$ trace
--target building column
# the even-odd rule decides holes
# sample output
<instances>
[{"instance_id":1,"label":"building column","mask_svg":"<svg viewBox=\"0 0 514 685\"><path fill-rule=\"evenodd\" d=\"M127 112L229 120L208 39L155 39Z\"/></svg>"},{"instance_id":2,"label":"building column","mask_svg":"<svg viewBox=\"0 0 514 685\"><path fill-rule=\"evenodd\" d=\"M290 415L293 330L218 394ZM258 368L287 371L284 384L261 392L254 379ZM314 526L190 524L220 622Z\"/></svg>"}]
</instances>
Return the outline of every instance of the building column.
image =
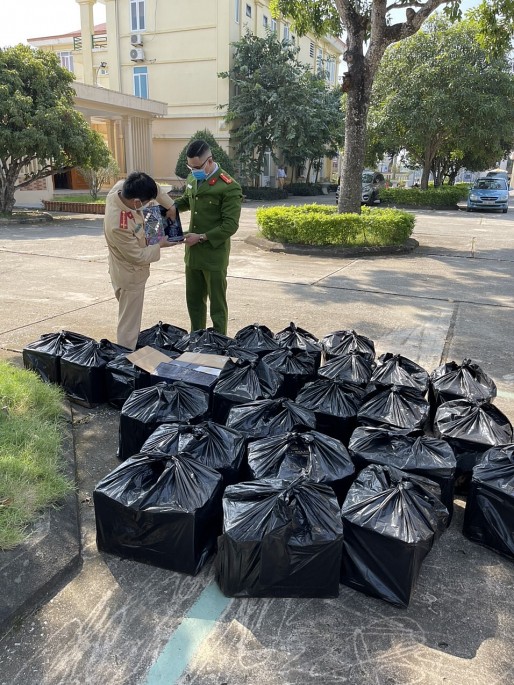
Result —
<instances>
[{"instance_id":1,"label":"building column","mask_svg":"<svg viewBox=\"0 0 514 685\"><path fill-rule=\"evenodd\" d=\"M123 117L124 144L126 168L126 173L131 173L134 169L134 150L132 126L132 117L128 116Z\"/></svg>"},{"instance_id":2,"label":"building column","mask_svg":"<svg viewBox=\"0 0 514 685\"><path fill-rule=\"evenodd\" d=\"M119 48L120 44L120 37L118 15L117 4L116 0L105 0L106 13L107 41L107 60L109 72L109 89L121 92L121 74Z\"/></svg>"},{"instance_id":3,"label":"building column","mask_svg":"<svg viewBox=\"0 0 514 685\"><path fill-rule=\"evenodd\" d=\"M80 7L81 34L82 40L82 53L84 76L84 83L91 85L95 85L93 65L92 37L94 33L93 7L97 0L76 0Z\"/></svg>"}]
</instances>

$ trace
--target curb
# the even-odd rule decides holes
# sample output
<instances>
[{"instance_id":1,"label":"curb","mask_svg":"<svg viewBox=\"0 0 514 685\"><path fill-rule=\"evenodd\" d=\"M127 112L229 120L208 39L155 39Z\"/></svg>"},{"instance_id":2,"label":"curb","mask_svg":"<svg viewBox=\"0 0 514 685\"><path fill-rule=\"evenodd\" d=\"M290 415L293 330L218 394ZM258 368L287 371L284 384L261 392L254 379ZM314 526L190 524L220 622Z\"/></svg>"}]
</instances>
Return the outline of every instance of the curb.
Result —
<instances>
[{"instance_id":1,"label":"curb","mask_svg":"<svg viewBox=\"0 0 514 685\"><path fill-rule=\"evenodd\" d=\"M14 549L0 552L0 579L4 589L0 603L0 635L6 634L17 622L33 612L75 576L82 564L79 508L77 491L73 490L59 508L48 508L45 512L33 525L28 539ZM63 450L66 475L76 484L76 470L72 418L72 411L68 402L66 411L69 427L64 436Z\"/></svg>"},{"instance_id":2,"label":"curb","mask_svg":"<svg viewBox=\"0 0 514 685\"><path fill-rule=\"evenodd\" d=\"M407 239L404 244L388 246L350 247L317 246L283 243L273 242L255 235L247 237L244 242L265 251L291 254L310 255L329 257L339 256L344 257L393 255L410 253L419 246L418 241L412 238Z\"/></svg>"},{"instance_id":3,"label":"curb","mask_svg":"<svg viewBox=\"0 0 514 685\"><path fill-rule=\"evenodd\" d=\"M12 216L8 218L4 217L0 217L0 225L7 226L21 224L46 223L54 221L54 217L47 212L34 210L33 212L15 211Z\"/></svg>"}]
</instances>

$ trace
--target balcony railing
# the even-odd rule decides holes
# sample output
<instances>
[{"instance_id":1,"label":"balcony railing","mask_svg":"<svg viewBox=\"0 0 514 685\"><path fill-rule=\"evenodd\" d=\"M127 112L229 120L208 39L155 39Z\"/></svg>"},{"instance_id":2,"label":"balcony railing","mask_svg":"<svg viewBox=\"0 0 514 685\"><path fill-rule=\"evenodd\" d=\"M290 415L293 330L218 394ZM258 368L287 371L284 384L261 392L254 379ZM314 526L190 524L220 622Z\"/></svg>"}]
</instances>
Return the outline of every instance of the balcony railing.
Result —
<instances>
[{"instance_id":1,"label":"balcony railing","mask_svg":"<svg viewBox=\"0 0 514 685\"><path fill-rule=\"evenodd\" d=\"M107 49L107 35L91 35L91 43L92 49ZM82 36L78 36L73 38L73 50L78 51L82 50Z\"/></svg>"}]
</instances>

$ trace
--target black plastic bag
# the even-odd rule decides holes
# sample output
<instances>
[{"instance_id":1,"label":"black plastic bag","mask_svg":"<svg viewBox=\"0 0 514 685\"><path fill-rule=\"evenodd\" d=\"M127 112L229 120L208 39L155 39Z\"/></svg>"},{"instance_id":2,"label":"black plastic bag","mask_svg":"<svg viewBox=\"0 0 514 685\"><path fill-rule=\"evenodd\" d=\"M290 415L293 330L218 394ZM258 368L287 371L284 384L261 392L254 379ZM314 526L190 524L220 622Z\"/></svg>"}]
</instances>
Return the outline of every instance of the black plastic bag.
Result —
<instances>
[{"instance_id":1,"label":"black plastic bag","mask_svg":"<svg viewBox=\"0 0 514 685\"><path fill-rule=\"evenodd\" d=\"M494 447L486 451L474 468L469 494L467 498L463 529L463 534L470 539L514 560L514 443L498 447Z\"/></svg>"},{"instance_id":2,"label":"black plastic bag","mask_svg":"<svg viewBox=\"0 0 514 685\"><path fill-rule=\"evenodd\" d=\"M383 388L379 387L364 397L364 401L358 413L358 421L360 425L388 426L401 429L424 429L428 427L429 421L429 404L417 389L394 385Z\"/></svg>"},{"instance_id":3,"label":"black plastic bag","mask_svg":"<svg viewBox=\"0 0 514 685\"><path fill-rule=\"evenodd\" d=\"M294 399L305 384L315 378L317 366L315 357L311 354L303 350L287 348L282 348L265 355L261 360L272 369L280 373L283 378L282 394L290 399Z\"/></svg>"},{"instance_id":4,"label":"black plastic bag","mask_svg":"<svg viewBox=\"0 0 514 685\"><path fill-rule=\"evenodd\" d=\"M246 443L243 435L237 431L209 420L195 425L191 425L176 423L161 424L142 445L141 452L164 456L173 456L186 451L205 465L221 473L225 485L238 482L246 452Z\"/></svg>"},{"instance_id":5,"label":"black plastic bag","mask_svg":"<svg viewBox=\"0 0 514 685\"><path fill-rule=\"evenodd\" d=\"M429 384L429 374L423 368L411 360L399 354L386 353L380 356L377 361L377 366L373 373L370 382L376 386L390 386L395 385L409 387L419 390L424 396L427 391Z\"/></svg>"},{"instance_id":6,"label":"black plastic bag","mask_svg":"<svg viewBox=\"0 0 514 685\"><path fill-rule=\"evenodd\" d=\"M32 370L39 374L43 381L61 384L60 360L64 353L72 346L81 343L93 341L93 339L84 335L64 330L57 333L52 333L44 334L37 340L29 344L23 349L22 354L23 361L25 368Z\"/></svg>"},{"instance_id":7,"label":"black plastic bag","mask_svg":"<svg viewBox=\"0 0 514 685\"><path fill-rule=\"evenodd\" d=\"M282 391L284 381L282 375L262 361L256 362L241 361L234 362L229 361L222 370L213 393L212 413L215 420L221 423L225 423L230 410L233 406L263 399L271 399L277 397Z\"/></svg>"},{"instance_id":8,"label":"black plastic bag","mask_svg":"<svg viewBox=\"0 0 514 685\"><path fill-rule=\"evenodd\" d=\"M358 386L350 383L337 381L325 378L321 378L308 384L301 390L296 399L296 403L315 412L317 429L340 440L347 445L351 435L357 424L357 416L366 392Z\"/></svg>"},{"instance_id":9,"label":"black plastic bag","mask_svg":"<svg viewBox=\"0 0 514 685\"><path fill-rule=\"evenodd\" d=\"M467 399L479 401L491 401L498 393L494 382L481 368L478 364L469 359L464 359L461 365L453 361L441 365L430 374L430 398L435 410L440 404L456 399Z\"/></svg>"},{"instance_id":10,"label":"black plastic bag","mask_svg":"<svg viewBox=\"0 0 514 685\"><path fill-rule=\"evenodd\" d=\"M430 480L390 467L371 465L364 469L351 487L341 510L344 534L341 576L342 583L366 594L380 598L398 606L407 607L424 559L435 541L446 528L448 513L438 497L439 487Z\"/></svg>"},{"instance_id":11,"label":"black plastic bag","mask_svg":"<svg viewBox=\"0 0 514 685\"><path fill-rule=\"evenodd\" d=\"M449 514L448 525L452 517L456 461L452 448L446 441L424 435L419 436L409 435L407 431L402 431L372 427L359 427L354 431L349 444L349 451L357 469L360 470L373 463L389 466L425 477L437 483L441 489L441 500L448 510Z\"/></svg>"},{"instance_id":12,"label":"black plastic bag","mask_svg":"<svg viewBox=\"0 0 514 685\"><path fill-rule=\"evenodd\" d=\"M274 339L274 334L267 326L256 324L247 326L239 330L235 336L235 340L238 345L243 348L259 355L260 357L279 348L278 344Z\"/></svg>"},{"instance_id":13,"label":"black plastic bag","mask_svg":"<svg viewBox=\"0 0 514 685\"><path fill-rule=\"evenodd\" d=\"M62 387L70 399L78 403L91 407L95 406L108 400L105 378L105 368L108 362L123 354L129 353L131 350L113 343L103 338L98 342L91 340L71 346L63 355L60 362Z\"/></svg>"},{"instance_id":14,"label":"black plastic bag","mask_svg":"<svg viewBox=\"0 0 514 685\"><path fill-rule=\"evenodd\" d=\"M356 350L366 356L372 362L375 358L375 349L374 342L365 336L359 334L352 330L335 331L325 336L321 341L323 349L324 359L330 359L334 357L349 354Z\"/></svg>"},{"instance_id":15,"label":"black plastic bag","mask_svg":"<svg viewBox=\"0 0 514 685\"><path fill-rule=\"evenodd\" d=\"M275 341L282 347L290 349L294 349L312 352L321 352L321 344L316 336L304 329L291 322L289 326L276 333L274 336Z\"/></svg>"},{"instance_id":16,"label":"black plastic bag","mask_svg":"<svg viewBox=\"0 0 514 685\"><path fill-rule=\"evenodd\" d=\"M333 357L325 364L318 369L318 376L324 378L328 378L333 380L352 383L364 388L368 385L375 367L374 363L366 354L354 349L351 353Z\"/></svg>"},{"instance_id":17,"label":"black plastic bag","mask_svg":"<svg viewBox=\"0 0 514 685\"><path fill-rule=\"evenodd\" d=\"M488 402L477 402L464 399L458 399L441 404L437 410L434 423L434 431L435 435L447 441L451 446L455 454L458 470L464 473L470 473L481 455L491 447L506 444L512 441L513 433L512 426L506 416L497 408Z\"/></svg>"},{"instance_id":18,"label":"black plastic bag","mask_svg":"<svg viewBox=\"0 0 514 685\"><path fill-rule=\"evenodd\" d=\"M125 402L120 413L119 436L119 458L123 460L139 452L144 443L159 425L172 422L197 423L205 419L208 414L209 399L208 394L196 388L191 387L179 381L172 383L160 383L151 387L134 391Z\"/></svg>"},{"instance_id":19,"label":"black plastic bag","mask_svg":"<svg viewBox=\"0 0 514 685\"><path fill-rule=\"evenodd\" d=\"M316 431L302 432L293 431L251 442L248 447L248 462L251 478L258 480L268 478L279 478L287 480L295 480L302 476L314 482L327 484L332 487L341 504L353 480L355 469L347 450L340 441Z\"/></svg>"},{"instance_id":20,"label":"black plastic bag","mask_svg":"<svg viewBox=\"0 0 514 685\"><path fill-rule=\"evenodd\" d=\"M316 429L315 413L303 407L288 399L266 399L235 406L230 410L226 425L240 431L249 440L257 439L303 428L308 429Z\"/></svg>"},{"instance_id":21,"label":"black plastic bag","mask_svg":"<svg viewBox=\"0 0 514 685\"><path fill-rule=\"evenodd\" d=\"M105 382L107 401L113 406L120 409L133 391L148 387L153 384L150 374L135 365L127 359L126 354L122 354L107 363L105 370Z\"/></svg>"},{"instance_id":22,"label":"black plastic bag","mask_svg":"<svg viewBox=\"0 0 514 685\"><path fill-rule=\"evenodd\" d=\"M146 346L156 347L165 350L175 351L175 343L182 339L188 333L185 329L160 321L155 325L148 329L141 331L138 337L136 347L139 348Z\"/></svg>"},{"instance_id":23,"label":"black plastic bag","mask_svg":"<svg viewBox=\"0 0 514 685\"><path fill-rule=\"evenodd\" d=\"M336 499L330 487L300 479L293 482L280 479L268 479L230 486L226 489L223 499L224 531L218 540L218 552L215 562L216 579L222 592L228 597L337 597L339 592L339 574L342 539L342 528Z\"/></svg>"},{"instance_id":24,"label":"black plastic bag","mask_svg":"<svg viewBox=\"0 0 514 685\"><path fill-rule=\"evenodd\" d=\"M207 328L194 331L185 335L175 343L175 349L182 352L188 351L192 352L197 351L204 346L209 346L213 353L222 354L224 349L233 341L233 339L216 331L212 328Z\"/></svg>"},{"instance_id":25,"label":"black plastic bag","mask_svg":"<svg viewBox=\"0 0 514 685\"><path fill-rule=\"evenodd\" d=\"M163 457L145 454L139 454L129 459L108 475L96 486L93 495L96 523L98 549L118 556L151 564L178 572L194 575L200 570L215 547L217 536L221 530L222 512L221 503L222 479L220 474L199 462L196 458L186 453Z\"/></svg>"}]
</instances>

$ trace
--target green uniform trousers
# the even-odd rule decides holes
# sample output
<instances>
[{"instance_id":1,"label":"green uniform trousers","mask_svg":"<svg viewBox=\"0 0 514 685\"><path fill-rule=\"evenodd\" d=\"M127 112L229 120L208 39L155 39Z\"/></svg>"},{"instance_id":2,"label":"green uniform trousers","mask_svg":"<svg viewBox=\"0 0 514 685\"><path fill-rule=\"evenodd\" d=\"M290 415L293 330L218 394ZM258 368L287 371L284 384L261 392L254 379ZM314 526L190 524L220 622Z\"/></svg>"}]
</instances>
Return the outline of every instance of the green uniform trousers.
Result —
<instances>
[{"instance_id":1,"label":"green uniform trousers","mask_svg":"<svg viewBox=\"0 0 514 685\"><path fill-rule=\"evenodd\" d=\"M227 283L225 271L210 271L190 268L186 266L185 272L186 284L186 301L191 324L191 331L205 329L207 320L207 299L209 299L210 307L210 315L214 329L218 332L226 335L228 323L228 307L226 297Z\"/></svg>"}]
</instances>

